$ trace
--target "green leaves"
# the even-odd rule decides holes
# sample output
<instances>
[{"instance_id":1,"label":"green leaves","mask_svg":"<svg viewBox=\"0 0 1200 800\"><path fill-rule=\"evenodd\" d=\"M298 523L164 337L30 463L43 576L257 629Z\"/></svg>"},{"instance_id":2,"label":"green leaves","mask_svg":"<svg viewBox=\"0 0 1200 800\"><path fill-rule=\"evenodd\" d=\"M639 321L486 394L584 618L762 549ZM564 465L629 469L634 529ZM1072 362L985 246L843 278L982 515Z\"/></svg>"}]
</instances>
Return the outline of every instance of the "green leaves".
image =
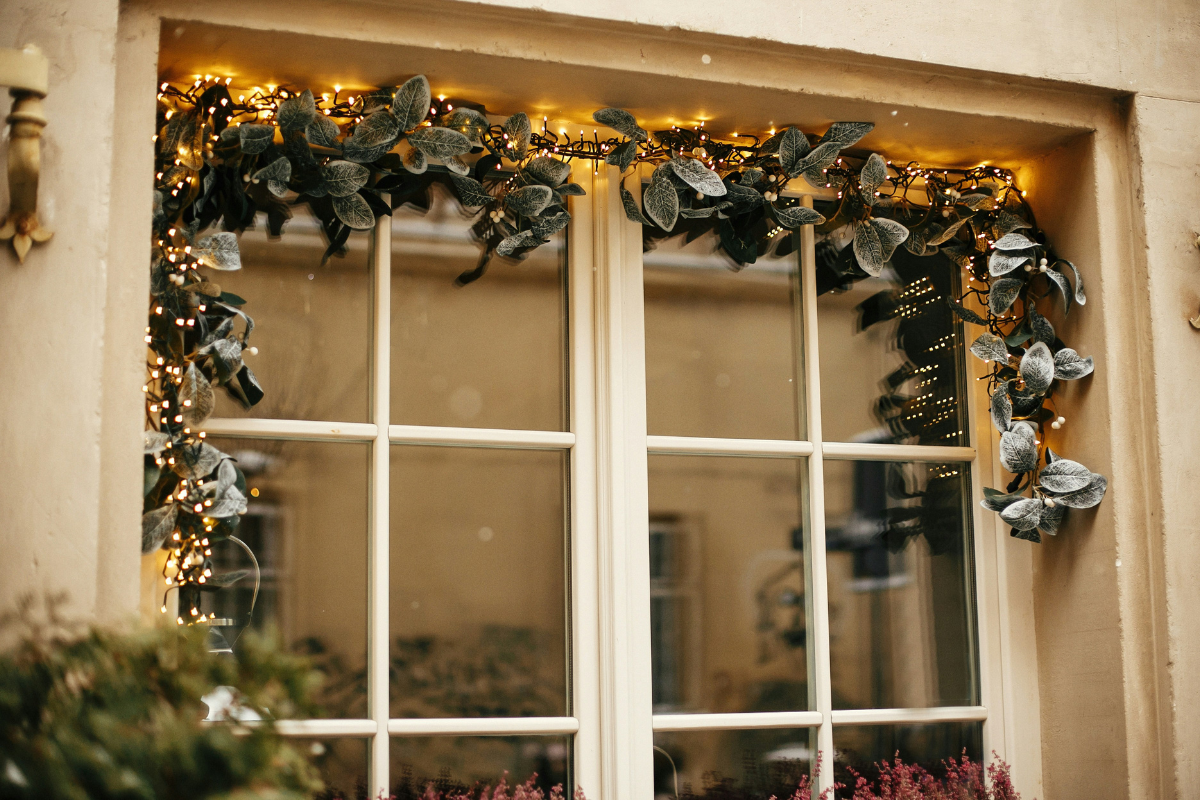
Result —
<instances>
[{"instance_id":1,"label":"green leaves","mask_svg":"<svg viewBox=\"0 0 1200 800\"><path fill-rule=\"evenodd\" d=\"M211 473L225 456L215 448L205 443L198 444L172 449L172 456L175 460L171 467L174 472L181 477L194 480L200 480Z\"/></svg>"},{"instance_id":2,"label":"green leaves","mask_svg":"<svg viewBox=\"0 0 1200 800\"><path fill-rule=\"evenodd\" d=\"M339 144L338 139L340 132L338 125L330 118L322 114L316 114L313 120L305 130L308 141L319 146L332 148L336 148Z\"/></svg>"},{"instance_id":3,"label":"green leaves","mask_svg":"<svg viewBox=\"0 0 1200 800\"><path fill-rule=\"evenodd\" d=\"M1009 394L1009 385L1007 381L1000 384L991 398L990 407L990 417L993 424L999 432L1004 433L1010 429L1012 418L1012 404Z\"/></svg>"},{"instance_id":4,"label":"green leaves","mask_svg":"<svg viewBox=\"0 0 1200 800\"><path fill-rule=\"evenodd\" d=\"M505 150L502 154L513 161L519 161L524 159L532 138L532 131L529 118L523 111L509 117L502 126L504 132L508 137Z\"/></svg>"},{"instance_id":5,"label":"green leaves","mask_svg":"<svg viewBox=\"0 0 1200 800\"><path fill-rule=\"evenodd\" d=\"M239 145L242 152L248 155L255 155L263 152L272 143L275 130L274 126L261 124L243 124L238 127Z\"/></svg>"},{"instance_id":6,"label":"green leaves","mask_svg":"<svg viewBox=\"0 0 1200 800\"><path fill-rule=\"evenodd\" d=\"M1091 473L1088 485L1079 491L1069 493L1055 498L1056 504L1077 509L1089 508L1099 504L1105 495L1107 487L1107 479L1102 475L1095 473Z\"/></svg>"},{"instance_id":7,"label":"green leaves","mask_svg":"<svg viewBox=\"0 0 1200 800\"><path fill-rule=\"evenodd\" d=\"M549 204L553 198L553 191L548 187L540 185L531 185L510 191L505 197L505 204L508 209L519 215L529 217L539 215Z\"/></svg>"},{"instance_id":8,"label":"green leaves","mask_svg":"<svg viewBox=\"0 0 1200 800\"><path fill-rule=\"evenodd\" d=\"M345 197L355 193L365 185L370 175L370 170L360 164L347 161L332 161L322 167L321 172L329 194L335 197Z\"/></svg>"},{"instance_id":9,"label":"green leaves","mask_svg":"<svg viewBox=\"0 0 1200 800\"><path fill-rule=\"evenodd\" d=\"M430 86L425 75L417 75L407 81L397 90L392 103L391 112L400 130L407 133L416 129L426 118L430 111L432 100Z\"/></svg>"},{"instance_id":10,"label":"green leaves","mask_svg":"<svg viewBox=\"0 0 1200 800\"><path fill-rule=\"evenodd\" d=\"M793 229L806 225L815 225L823 223L826 218L814 209L798 205L796 206L782 207L772 206L771 211L778 223L784 228Z\"/></svg>"},{"instance_id":11,"label":"green leaves","mask_svg":"<svg viewBox=\"0 0 1200 800\"><path fill-rule=\"evenodd\" d=\"M994 250L989 257L988 264L991 276L1000 276L1005 275L1033 261L1033 251L1008 253L998 250Z\"/></svg>"},{"instance_id":12,"label":"green leaves","mask_svg":"<svg viewBox=\"0 0 1200 800\"><path fill-rule=\"evenodd\" d=\"M478 143L489 128L489 123L485 116L476 110L465 107L460 107L453 110L443 118L443 123L445 127L461 132L473 143Z\"/></svg>"},{"instance_id":13,"label":"green leaves","mask_svg":"<svg viewBox=\"0 0 1200 800\"><path fill-rule=\"evenodd\" d=\"M204 265L220 270L232 271L241 269L240 253L238 247L236 234L231 232L220 232L200 239L192 249L192 255Z\"/></svg>"},{"instance_id":14,"label":"green leaves","mask_svg":"<svg viewBox=\"0 0 1200 800\"><path fill-rule=\"evenodd\" d=\"M725 196L728 190L718 175L697 159L678 157L673 157L667 163L678 177L698 192L708 196Z\"/></svg>"},{"instance_id":15,"label":"green leaves","mask_svg":"<svg viewBox=\"0 0 1200 800\"><path fill-rule=\"evenodd\" d=\"M1075 380L1086 376L1092 373L1094 369L1094 362L1092 357L1083 358L1072 348L1063 348L1054 355L1054 373L1056 378L1066 380Z\"/></svg>"},{"instance_id":16,"label":"green leaves","mask_svg":"<svg viewBox=\"0 0 1200 800\"><path fill-rule=\"evenodd\" d=\"M1009 505L1000 512L1000 517L1018 531L1025 531L1032 530L1038 527L1044 505L1040 499L1032 498L1025 498Z\"/></svg>"},{"instance_id":17,"label":"green leaves","mask_svg":"<svg viewBox=\"0 0 1200 800\"><path fill-rule=\"evenodd\" d=\"M558 187L570 176L571 168L570 164L555 158L547 156L539 156L526 163L522 170L523 175L543 185L551 187Z\"/></svg>"},{"instance_id":18,"label":"green leaves","mask_svg":"<svg viewBox=\"0 0 1200 800\"><path fill-rule=\"evenodd\" d=\"M1008 351L1003 339L989 332L984 332L970 345L970 351L979 358L986 361L995 361L1001 364L1008 363Z\"/></svg>"},{"instance_id":19,"label":"green leaves","mask_svg":"<svg viewBox=\"0 0 1200 800\"><path fill-rule=\"evenodd\" d=\"M310 90L306 89L301 95L290 98L279 104L276 118L280 128L286 131L291 130L302 130L312 123L317 115L314 98Z\"/></svg>"},{"instance_id":20,"label":"green leaves","mask_svg":"<svg viewBox=\"0 0 1200 800\"><path fill-rule=\"evenodd\" d=\"M498 255L506 257L511 256L521 250L537 246L543 242L531 231L526 230L506 238L501 241L496 247L496 251Z\"/></svg>"},{"instance_id":21,"label":"green leaves","mask_svg":"<svg viewBox=\"0 0 1200 800\"><path fill-rule=\"evenodd\" d=\"M458 131L440 127L421 127L408 135L408 142L427 156L444 161L452 157L467 153L471 150L471 142L466 136Z\"/></svg>"},{"instance_id":22,"label":"green leaves","mask_svg":"<svg viewBox=\"0 0 1200 800\"><path fill-rule=\"evenodd\" d=\"M1043 342L1038 342L1027 350L1019 365L1019 372L1029 390L1037 394L1043 394L1050 386L1053 381L1055 373L1055 362L1047 345Z\"/></svg>"},{"instance_id":23,"label":"green leaves","mask_svg":"<svg viewBox=\"0 0 1200 800\"><path fill-rule=\"evenodd\" d=\"M480 182L470 177L451 174L451 179L461 204L467 208L478 208L489 204L493 199Z\"/></svg>"},{"instance_id":24,"label":"green leaves","mask_svg":"<svg viewBox=\"0 0 1200 800\"><path fill-rule=\"evenodd\" d=\"M965 322L981 325L986 325L988 321L972 310L968 309L959 302L950 297L946 297L945 300L947 304L956 315Z\"/></svg>"},{"instance_id":25,"label":"green leaves","mask_svg":"<svg viewBox=\"0 0 1200 800\"><path fill-rule=\"evenodd\" d=\"M853 244L854 252L860 266L869 274L876 277L880 275L884 265L892 256L897 246L907 239L909 232L901 223L885 218L871 218L856 226Z\"/></svg>"},{"instance_id":26,"label":"green leaves","mask_svg":"<svg viewBox=\"0 0 1200 800\"><path fill-rule=\"evenodd\" d=\"M141 554L146 555L152 553L160 548L174 530L178 516L179 506L173 502L146 512L142 518L142 533Z\"/></svg>"},{"instance_id":27,"label":"green leaves","mask_svg":"<svg viewBox=\"0 0 1200 800\"><path fill-rule=\"evenodd\" d=\"M1083 464L1067 459L1058 459L1042 469L1038 477L1039 483L1043 489L1056 493L1073 493L1087 488L1091 482L1091 473Z\"/></svg>"},{"instance_id":28,"label":"green leaves","mask_svg":"<svg viewBox=\"0 0 1200 800\"><path fill-rule=\"evenodd\" d=\"M623 206L627 219L632 222L642 225L651 225L651 221L644 216L636 200L630 191L621 183L620 192Z\"/></svg>"},{"instance_id":29,"label":"green leaves","mask_svg":"<svg viewBox=\"0 0 1200 800\"><path fill-rule=\"evenodd\" d=\"M802 170L800 166L804 157L811 151L811 147L805 135L795 127L788 127L778 136L777 150L780 163L785 173L790 177L796 177Z\"/></svg>"},{"instance_id":30,"label":"green leaves","mask_svg":"<svg viewBox=\"0 0 1200 800\"><path fill-rule=\"evenodd\" d=\"M281 156L256 172L252 178L252 182L257 183L266 181L271 192L277 196L283 196L287 190L287 183L291 180L292 166L287 157Z\"/></svg>"},{"instance_id":31,"label":"green leaves","mask_svg":"<svg viewBox=\"0 0 1200 800\"><path fill-rule=\"evenodd\" d=\"M212 413L215 401L214 392L209 381L193 362L189 365L182 378L182 382L177 391L178 397L182 407L182 414L185 424L193 428L198 428Z\"/></svg>"},{"instance_id":32,"label":"green leaves","mask_svg":"<svg viewBox=\"0 0 1200 800\"><path fill-rule=\"evenodd\" d=\"M836 142L844 149L852 146L875 128L874 123L864 122L834 122L822 137L819 143Z\"/></svg>"},{"instance_id":33,"label":"green leaves","mask_svg":"<svg viewBox=\"0 0 1200 800\"><path fill-rule=\"evenodd\" d=\"M1036 468L1038 456L1034 430L1033 426L1025 422L1017 422L1012 425L1010 429L1001 435L1000 448L1000 461L1004 468L1011 473L1018 474L1031 471Z\"/></svg>"},{"instance_id":34,"label":"green leaves","mask_svg":"<svg viewBox=\"0 0 1200 800\"><path fill-rule=\"evenodd\" d=\"M332 198L332 205L337 218L350 228L357 230L367 230L373 228L375 223L375 216L367 202L360 194L355 193L345 196Z\"/></svg>"},{"instance_id":35,"label":"green leaves","mask_svg":"<svg viewBox=\"0 0 1200 800\"><path fill-rule=\"evenodd\" d=\"M638 145L637 140L631 139L631 140L617 146L606 155L605 159L605 163L611 165L618 166L621 172L626 171L636 158L638 151Z\"/></svg>"},{"instance_id":36,"label":"green leaves","mask_svg":"<svg viewBox=\"0 0 1200 800\"><path fill-rule=\"evenodd\" d=\"M875 204L877 192L887 178L887 167L883 158L878 153L873 153L868 158L861 171L859 180L862 191L862 199L870 205Z\"/></svg>"},{"instance_id":37,"label":"green leaves","mask_svg":"<svg viewBox=\"0 0 1200 800\"><path fill-rule=\"evenodd\" d=\"M679 209L678 196L672 182L663 174L661 167L654 172L650 185L644 190L643 203L645 214L661 228L667 231L672 230L678 217Z\"/></svg>"},{"instance_id":38,"label":"green leaves","mask_svg":"<svg viewBox=\"0 0 1200 800\"><path fill-rule=\"evenodd\" d=\"M634 116L628 112L617 108L603 108L593 113L592 118L599 124L610 128L630 138L634 141L647 141L648 133L639 126Z\"/></svg>"},{"instance_id":39,"label":"green leaves","mask_svg":"<svg viewBox=\"0 0 1200 800\"><path fill-rule=\"evenodd\" d=\"M992 284L988 298L989 310L995 315L1003 314L1014 303L1024 286L1024 281L1014 278L1002 278Z\"/></svg>"},{"instance_id":40,"label":"green leaves","mask_svg":"<svg viewBox=\"0 0 1200 800\"><path fill-rule=\"evenodd\" d=\"M399 121L386 109L380 109L367 116L355 129L352 137L346 144L352 144L361 150L370 150L392 145L401 133L401 127Z\"/></svg>"}]
</instances>

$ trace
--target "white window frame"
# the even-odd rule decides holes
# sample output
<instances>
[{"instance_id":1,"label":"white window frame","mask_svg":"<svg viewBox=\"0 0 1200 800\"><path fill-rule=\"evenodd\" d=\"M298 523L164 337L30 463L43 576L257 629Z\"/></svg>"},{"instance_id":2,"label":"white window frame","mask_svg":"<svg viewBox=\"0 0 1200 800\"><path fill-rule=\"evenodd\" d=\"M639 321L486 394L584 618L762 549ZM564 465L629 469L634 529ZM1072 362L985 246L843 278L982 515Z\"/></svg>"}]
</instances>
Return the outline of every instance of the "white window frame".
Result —
<instances>
[{"instance_id":1,"label":"white window frame","mask_svg":"<svg viewBox=\"0 0 1200 800\"><path fill-rule=\"evenodd\" d=\"M573 219L568 231L569 432L397 425L390 418L391 227L386 218L372 232L373 320L370 423L256 419L212 419L205 425L209 435L371 443L368 579L368 713L365 719L280 721L279 730L292 737L358 737L369 741L369 796L389 790L390 738L411 735L574 735L573 779L594 800L649 800L653 794L653 733L664 731L815 727L824 786L833 781L833 727L845 725L984 721L984 752L1012 750L1011 733L1005 734L1004 711L1014 700L993 677L997 667L988 653L1004 649L1002 558L994 522L980 514L981 480L977 459L990 464L992 437L975 417L982 390L976 382L968 398L972 437L980 448L841 443L822 440L813 227L801 229L799 253L802 281L803 346L807 441L647 436L643 286L640 228L624 218L616 168L576 164L572 177L588 194L570 199ZM393 719L389 717L389 504L391 447L396 444L448 445L557 450L570 453L571 716L467 719ZM649 528L647 455L660 453L806 458L809 519L805 521L812 583L815 709L810 711L720 714L653 714L651 688ZM825 541L823 465L825 459L961 461L971 470L978 648L981 706L910 709L832 710ZM796 186L806 206L816 197L807 186Z\"/></svg>"}]
</instances>

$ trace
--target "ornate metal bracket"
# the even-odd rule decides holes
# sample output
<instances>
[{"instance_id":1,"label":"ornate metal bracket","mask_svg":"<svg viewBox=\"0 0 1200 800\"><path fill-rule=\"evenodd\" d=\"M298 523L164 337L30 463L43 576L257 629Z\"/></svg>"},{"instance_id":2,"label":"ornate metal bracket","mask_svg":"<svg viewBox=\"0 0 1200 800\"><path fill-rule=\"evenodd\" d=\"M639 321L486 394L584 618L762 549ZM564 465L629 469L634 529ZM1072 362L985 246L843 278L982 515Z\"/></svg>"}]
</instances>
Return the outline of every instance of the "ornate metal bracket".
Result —
<instances>
[{"instance_id":1,"label":"ornate metal bracket","mask_svg":"<svg viewBox=\"0 0 1200 800\"><path fill-rule=\"evenodd\" d=\"M5 120L10 126L10 139L8 157L8 178L10 194L10 206L7 216L0 221L0 241L9 240L21 264L33 243L46 241L53 235L52 231L42 226L37 219L37 193L40 165L40 138L47 121L43 114L42 101L48 91L48 60L35 45L27 45L23 50L0 49L0 85L9 86L13 102L11 112Z\"/></svg>"}]
</instances>

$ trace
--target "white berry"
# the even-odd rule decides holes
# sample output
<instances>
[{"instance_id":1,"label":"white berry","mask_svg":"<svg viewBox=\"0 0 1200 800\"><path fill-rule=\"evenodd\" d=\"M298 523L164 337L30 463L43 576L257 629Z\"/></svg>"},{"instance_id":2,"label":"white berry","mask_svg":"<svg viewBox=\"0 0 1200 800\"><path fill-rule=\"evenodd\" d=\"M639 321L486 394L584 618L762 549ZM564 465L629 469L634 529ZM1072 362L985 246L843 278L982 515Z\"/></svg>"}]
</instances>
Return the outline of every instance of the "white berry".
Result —
<instances>
[{"instance_id":1,"label":"white berry","mask_svg":"<svg viewBox=\"0 0 1200 800\"><path fill-rule=\"evenodd\" d=\"M1057 420L1051 423L1051 425L1052 429L1057 430L1061 428L1061 422L1060 424Z\"/></svg>"},{"instance_id":2,"label":"white berry","mask_svg":"<svg viewBox=\"0 0 1200 800\"><path fill-rule=\"evenodd\" d=\"M1044 505L1049 508L1054 508L1055 504L1054 500L1048 497L1044 499Z\"/></svg>"},{"instance_id":3,"label":"white berry","mask_svg":"<svg viewBox=\"0 0 1200 800\"><path fill-rule=\"evenodd\" d=\"M1064 416L1060 416L1055 420L1060 426L1064 425L1066 421Z\"/></svg>"},{"instance_id":4,"label":"white berry","mask_svg":"<svg viewBox=\"0 0 1200 800\"><path fill-rule=\"evenodd\" d=\"M259 351L257 347L253 346L248 349L251 355L257 355Z\"/></svg>"}]
</instances>

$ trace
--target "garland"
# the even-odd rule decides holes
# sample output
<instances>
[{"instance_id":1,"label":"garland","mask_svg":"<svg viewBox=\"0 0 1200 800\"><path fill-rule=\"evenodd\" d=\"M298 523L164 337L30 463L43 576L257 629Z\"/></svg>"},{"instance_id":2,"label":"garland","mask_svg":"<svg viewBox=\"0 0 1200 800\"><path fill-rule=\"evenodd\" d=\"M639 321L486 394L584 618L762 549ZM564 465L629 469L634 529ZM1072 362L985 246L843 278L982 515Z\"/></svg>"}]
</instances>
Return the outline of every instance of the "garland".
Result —
<instances>
[{"instance_id":1,"label":"garland","mask_svg":"<svg viewBox=\"0 0 1200 800\"><path fill-rule=\"evenodd\" d=\"M243 299L221 290L201 269L236 270L241 266L236 236L264 212L271 236L281 235L292 205L308 205L329 242L324 259L342 251L352 232L372 229L378 219L404 204L426 205L433 182L447 184L464 207L478 212L472 231L481 246L479 265L456 279L461 286L481 277L494 256L519 259L569 224L565 198L585 191L568 180L573 159L616 165L624 176L638 162L655 167L640 203L622 183L620 190L626 215L652 238L711 229L739 268L754 263L784 231L812 224L821 233L853 232L837 272L843 283L881 274L900 245L915 256L942 255L962 267L966 293L946 303L960 319L985 328L969 349L991 365L988 380L992 421L1000 433L1000 462L1015 477L1003 493L989 488L983 504L1012 526L1012 535L1033 541L1058 531L1067 509L1098 505L1106 489L1106 479L1045 446L1045 425L1057 431L1066 421L1052 409L1057 382L1088 376L1094 363L1062 343L1037 305L1049 306L1060 295L1064 313L1086 302L1079 270L1048 245L1010 171L984 165L967 169L933 169L844 152L874 128L872 123L837 122L818 138L791 126L767 137L733 134L730 141L714 139L702 127L647 133L627 111L606 107L592 116L619 137L556 134L519 112L494 126L480 104L432 96L426 77L417 75L398 88L345 97L272 87L233 99L224 81L207 76L186 88L160 85L150 311L145 340L149 347L143 552L168 549L164 583L181 591L179 622L203 621L198 592L223 587L241 576L213 576L210 543L233 535L246 508L246 479L232 458L206 443L201 426L213 409L215 388L225 390L248 409L264 392L243 359L253 327ZM814 187L835 189L838 200L814 210L781 195L788 182L801 176ZM219 223L225 231L199 235Z\"/></svg>"}]
</instances>

